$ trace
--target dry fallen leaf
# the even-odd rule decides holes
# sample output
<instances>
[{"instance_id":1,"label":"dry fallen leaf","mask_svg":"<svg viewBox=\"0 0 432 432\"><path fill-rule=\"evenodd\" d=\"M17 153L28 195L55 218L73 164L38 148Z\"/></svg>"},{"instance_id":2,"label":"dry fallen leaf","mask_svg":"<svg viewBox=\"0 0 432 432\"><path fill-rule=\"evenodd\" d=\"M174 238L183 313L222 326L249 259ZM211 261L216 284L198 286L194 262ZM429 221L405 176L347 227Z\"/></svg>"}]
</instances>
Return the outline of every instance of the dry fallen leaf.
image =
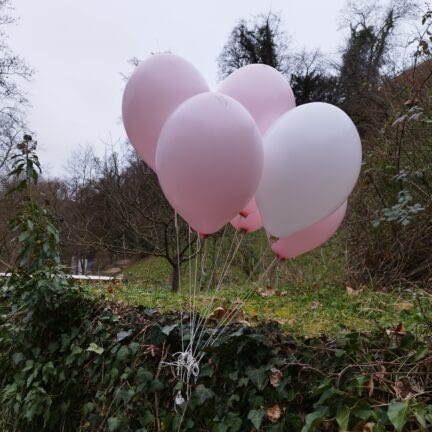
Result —
<instances>
[{"instance_id":1,"label":"dry fallen leaf","mask_svg":"<svg viewBox=\"0 0 432 432\"><path fill-rule=\"evenodd\" d=\"M270 373L270 382L273 387L278 387L280 384L283 374L279 369L275 368L271 368Z\"/></svg>"},{"instance_id":2,"label":"dry fallen leaf","mask_svg":"<svg viewBox=\"0 0 432 432\"><path fill-rule=\"evenodd\" d=\"M355 297L362 293L363 289L358 289L356 290L351 287L347 286L346 289L348 296L353 297Z\"/></svg>"},{"instance_id":3,"label":"dry fallen leaf","mask_svg":"<svg viewBox=\"0 0 432 432\"><path fill-rule=\"evenodd\" d=\"M278 241L279 239L278 237L271 235L269 237L269 241L270 245L271 245Z\"/></svg>"},{"instance_id":4,"label":"dry fallen leaf","mask_svg":"<svg viewBox=\"0 0 432 432\"><path fill-rule=\"evenodd\" d=\"M360 421L360 422L356 424L352 430L352 432L373 432L375 425L375 423L371 422L369 422L365 423L364 421Z\"/></svg>"},{"instance_id":5,"label":"dry fallen leaf","mask_svg":"<svg viewBox=\"0 0 432 432\"><path fill-rule=\"evenodd\" d=\"M376 373L375 372L375 377L378 381L382 383L384 380L386 374L386 370L385 366L381 365L381 371Z\"/></svg>"},{"instance_id":6,"label":"dry fallen leaf","mask_svg":"<svg viewBox=\"0 0 432 432\"><path fill-rule=\"evenodd\" d=\"M229 309L222 307L217 307L212 313L209 317L209 319L217 320L226 319L233 319L235 318L239 320L245 320L244 313L243 311L237 308L238 309Z\"/></svg>"},{"instance_id":7,"label":"dry fallen leaf","mask_svg":"<svg viewBox=\"0 0 432 432\"><path fill-rule=\"evenodd\" d=\"M320 302L316 301L314 301L313 303L312 301L311 308L312 309L314 310L319 308L320 306Z\"/></svg>"},{"instance_id":8,"label":"dry fallen leaf","mask_svg":"<svg viewBox=\"0 0 432 432\"><path fill-rule=\"evenodd\" d=\"M389 335L394 334L398 336L402 336L406 334L406 330L403 324L404 323L400 323L392 330L388 329L386 330L386 334Z\"/></svg>"},{"instance_id":9,"label":"dry fallen leaf","mask_svg":"<svg viewBox=\"0 0 432 432\"><path fill-rule=\"evenodd\" d=\"M287 295L287 293L278 289L276 289L271 287L268 287L264 288L257 288L255 291L258 295L264 298L272 297L274 296L278 296L278 297Z\"/></svg>"},{"instance_id":10,"label":"dry fallen leaf","mask_svg":"<svg viewBox=\"0 0 432 432\"><path fill-rule=\"evenodd\" d=\"M394 308L396 312L400 312L406 310L410 310L414 308L414 305L411 303L397 303L399 304L394 304Z\"/></svg>"},{"instance_id":11,"label":"dry fallen leaf","mask_svg":"<svg viewBox=\"0 0 432 432\"><path fill-rule=\"evenodd\" d=\"M286 325L284 324L292 325L296 324L297 320L294 318L289 319L285 318L277 318L279 319L275 319L274 321L281 325Z\"/></svg>"},{"instance_id":12,"label":"dry fallen leaf","mask_svg":"<svg viewBox=\"0 0 432 432\"><path fill-rule=\"evenodd\" d=\"M423 393L424 389L417 385L413 385L407 377L404 377L396 381L392 387L394 391L396 396L398 399L407 400L415 397L416 393Z\"/></svg>"},{"instance_id":13,"label":"dry fallen leaf","mask_svg":"<svg viewBox=\"0 0 432 432\"><path fill-rule=\"evenodd\" d=\"M395 329L394 333L401 336L406 334L406 330L403 324L404 323L399 323L397 327Z\"/></svg>"},{"instance_id":14,"label":"dry fallen leaf","mask_svg":"<svg viewBox=\"0 0 432 432\"><path fill-rule=\"evenodd\" d=\"M375 424L376 423L370 422L366 423L363 427L362 432L373 432Z\"/></svg>"},{"instance_id":15,"label":"dry fallen leaf","mask_svg":"<svg viewBox=\"0 0 432 432\"><path fill-rule=\"evenodd\" d=\"M282 410L279 404L276 404L266 409L265 412L267 419L272 423L276 423L280 418L282 414Z\"/></svg>"},{"instance_id":16,"label":"dry fallen leaf","mask_svg":"<svg viewBox=\"0 0 432 432\"><path fill-rule=\"evenodd\" d=\"M209 319L213 319L218 320L222 319L226 314L226 309L222 307L217 307L212 313L209 317Z\"/></svg>"}]
</instances>

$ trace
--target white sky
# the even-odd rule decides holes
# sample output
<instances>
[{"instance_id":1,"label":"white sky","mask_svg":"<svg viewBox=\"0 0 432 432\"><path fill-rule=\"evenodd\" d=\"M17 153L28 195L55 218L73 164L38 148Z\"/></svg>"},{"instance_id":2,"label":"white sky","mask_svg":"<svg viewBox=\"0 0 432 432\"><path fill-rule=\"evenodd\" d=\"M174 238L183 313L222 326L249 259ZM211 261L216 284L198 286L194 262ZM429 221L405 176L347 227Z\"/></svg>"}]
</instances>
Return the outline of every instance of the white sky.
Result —
<instances>
[{"instance_id":1,"label":"white sky","mask_svg":"<svg viewBox=\"0 0 432 432\"><path fill-rule=\"evenodd\" d=\"M51 175L61 176L73 150L80 145L92 144L102 152L105 142L124 140L126 136L120 121L122 91L124 84L120 74L132 70L126 61L132 57L144 58L153 52L170 51L186 58L199 68L213 89L217 81L217 58L232 29L240 19L271 11L282 14L283 27L291 37L293 48L320 48L325 53L334 54L342 43L343 37L338 31L340 12L347 0L219 0L215 1L193 0L172 1L166 0L14 0L15 12L19 19L18 23L6 29L11 48L25 59L36 71L34 78L26 88L32 107L29 113L29 123L41 147L40 155L43 165Z\"/></svg>"}]
</instances>

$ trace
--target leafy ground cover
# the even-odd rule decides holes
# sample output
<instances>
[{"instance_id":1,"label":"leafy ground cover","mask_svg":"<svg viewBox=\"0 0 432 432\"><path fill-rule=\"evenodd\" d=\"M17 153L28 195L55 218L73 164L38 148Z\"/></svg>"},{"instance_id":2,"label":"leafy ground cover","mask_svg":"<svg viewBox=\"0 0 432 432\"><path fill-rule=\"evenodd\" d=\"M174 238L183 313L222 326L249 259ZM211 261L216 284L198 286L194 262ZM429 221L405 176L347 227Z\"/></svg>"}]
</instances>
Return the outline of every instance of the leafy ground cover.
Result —
<instances>
[{"instance_id":1,"label":"leafy ground cover","mask_svg":"<svg viewBox=\"0 0 432 432\"><path fill-rule=\"evenodd\" d=\"M7 314L7 298L0 301L5 314L0 317L0 352L7 354L0 356L0 394L2 401L0 409L0 428L5 431L135 431L187 431L235 432L248 431L374 431L426 431L432 424L431 391L428 371L432 360L430 343L419 340L412 334L402 329L393 332L357 333L340 333L337 337L295 338L280 332L278 326L268 324L250 328L236 324L227 329L215 345L206 350L198 380L191 382L190 398L176 406L175 401L178 390L186 397L186 389L175 375L175 369L166 365L180 348L180 314L160 314L150 309L92 300L78 292L61 319L59 315L42 334L33 322L31 327L23 327L16 316ZM426 336L430 320L424 320L422 334ZM189 330L185 321L184 330L187 336Z\"/></svg>"}]
</instances>

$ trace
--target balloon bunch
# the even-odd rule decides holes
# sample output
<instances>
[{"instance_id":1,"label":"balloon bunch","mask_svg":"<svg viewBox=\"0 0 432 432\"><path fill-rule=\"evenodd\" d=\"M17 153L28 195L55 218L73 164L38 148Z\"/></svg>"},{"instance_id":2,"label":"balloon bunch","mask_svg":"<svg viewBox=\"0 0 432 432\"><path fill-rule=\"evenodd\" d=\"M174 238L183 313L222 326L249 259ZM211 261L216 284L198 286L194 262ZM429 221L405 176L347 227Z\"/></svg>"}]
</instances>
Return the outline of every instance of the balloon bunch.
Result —
<instances>
[{"instance_id":1,"label":"balloon bunch","mask_svg":"<svg viewBox=\"0 0 432 432\"><path fill-rule=\"evenodd\" d=\"M280 259L295 257L318 246L332 236L343 220L347 205L346 201L357 180L361 165L361 141L352 120L341 109L326 103L311 103L296 107L293 93L287 79L272 67L261 64L248 65L233 72L219 86L216 92L211 92L201 74L184 59L172 54L157 54L140 64L127 83L123 98L123 120L128 137L142 159L156 171L163 191L173 208L201 235L212 234L229 222L238 230L252 232L264 226L272 243L272 249Z\"/></svg>"}]
</instances>

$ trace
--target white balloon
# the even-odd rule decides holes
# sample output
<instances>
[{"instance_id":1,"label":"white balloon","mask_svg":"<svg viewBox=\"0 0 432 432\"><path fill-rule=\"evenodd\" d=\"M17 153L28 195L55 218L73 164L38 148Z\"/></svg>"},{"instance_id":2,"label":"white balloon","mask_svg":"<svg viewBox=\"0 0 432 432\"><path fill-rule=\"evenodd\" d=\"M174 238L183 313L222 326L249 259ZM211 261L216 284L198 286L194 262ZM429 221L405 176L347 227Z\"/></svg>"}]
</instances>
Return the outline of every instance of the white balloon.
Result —
<instances>
[{"instance_id":1,"label":"white balloon","mask_svg":"<svg viewBox=\"0 0 432 432\"><path fill-rule=\"evenodd\" d=\"M361 141L357 130L351 119L340 109L330 104L317 102L302 105L289 111L278 119L264 137L264 163L263 174L256 195L256 200L266 231L276 237L288 236L323 219L339 208L348 197L354 187L360 173L362 157Z\"/></svg>"}]
</instances>

